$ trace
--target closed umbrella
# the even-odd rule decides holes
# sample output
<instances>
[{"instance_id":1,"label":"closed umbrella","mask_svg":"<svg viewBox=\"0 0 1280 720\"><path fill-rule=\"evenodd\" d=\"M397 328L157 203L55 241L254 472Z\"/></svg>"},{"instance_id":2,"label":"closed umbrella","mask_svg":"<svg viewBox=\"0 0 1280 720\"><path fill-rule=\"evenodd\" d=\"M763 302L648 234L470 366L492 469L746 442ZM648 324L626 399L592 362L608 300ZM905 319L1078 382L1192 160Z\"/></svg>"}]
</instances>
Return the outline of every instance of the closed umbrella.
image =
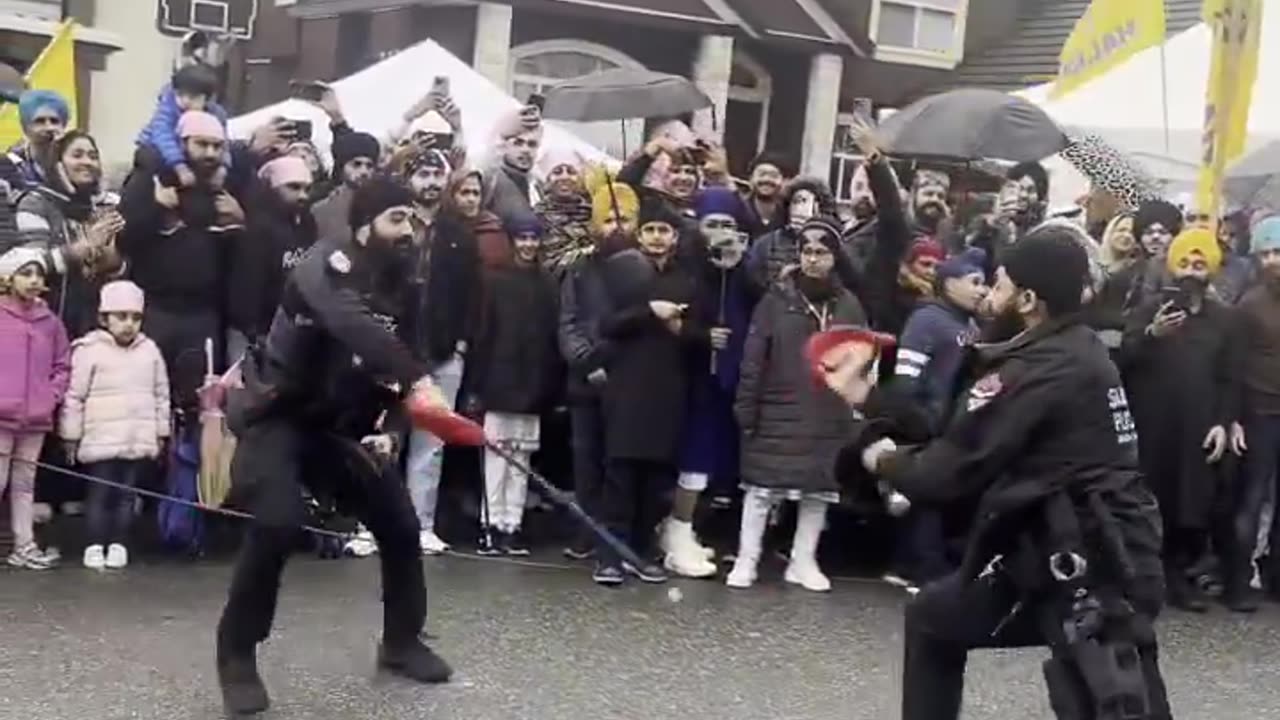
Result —
<instances>
[{"instance_id":1,"label":"closed umbrella","mask_svg":"<svg viewBox=\"0 0 1280 720\"><path fill-rule=\"evenodd\" d=\"M615 69L559 83L546 91L543 115L549 119L583 122L678 116L710 107L712 102L693 82L681 76L634 69Z\"/></svg>"},{"instance_id":2,"label":"closed umbrella","mask_svg":"<svg viewBox=\"0 0 1280 720\"><path fill-rule=\"evenodd\" d=\"M926 97L893 114L880 125L880 133L890 153L899 156L967 161L989 158L1018 162L1039 160L1057 153L1067 146L1068 138L1059 126L1041 109L1027 100L1000 91L980 89L961 89Z\"/></svg>"},{"instance_id":3,"label":"closed umbrella","mask_svg":"<svg viewBox=\"0 0 1280 720\"><path fill-rule=\"evenodd\" d=\"M228 428L226 416L223 407L228 388L238 381L239 361L224 375L216 375L213 368L213 339L205 339L206 365L205 382L198 392L200 407L199 474L198 487L199 501L206 506L217 508L222 505L231 488L231 461L234 454L235 440Z\"/></svg>"}]
</instances>

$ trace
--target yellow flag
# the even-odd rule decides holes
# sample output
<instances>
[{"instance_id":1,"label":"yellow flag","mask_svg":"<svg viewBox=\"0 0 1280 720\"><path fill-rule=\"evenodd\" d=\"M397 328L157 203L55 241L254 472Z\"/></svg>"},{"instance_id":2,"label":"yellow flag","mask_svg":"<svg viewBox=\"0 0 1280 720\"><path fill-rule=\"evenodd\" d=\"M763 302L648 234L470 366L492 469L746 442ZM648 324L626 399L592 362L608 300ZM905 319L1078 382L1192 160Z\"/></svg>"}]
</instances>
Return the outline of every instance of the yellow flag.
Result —
<instances>
[{"instance_id":1,"label":"yellow flag","mask_svg":"<svg viewBox=\"0 0 1280 720\"><path fill-rule=\"evenodd\" d=\"M1077 23L1062 49L1059 60L1059 74L1049 97L1055 98L1067 93L1114 68L1139 51L1163 43L1165 39L1164 0L1094 0Z\"/></svg>"},{"instance_id":2,"label":"yellow flag","mask_svg":"<svg viewBox=\"0 0 1280 720\"><path fill-rule=\"evenodd\" d=\"M51 40L28 70L26 77L27 88L51 90L60 94L68 103L70 113L67 128L76 128L77 100L74 33L75 21L67 21L60 26ZM17 106L9 104L0 109L0 150L7 149L22 139L23 135Z\"/></svg>"},{"instance_id":3,"label":"yellow flag","mask_svg":"<svg viewBox=\"0 0 1280 720\"><path fill-rule=\"evenodd\" d=\"M1203 156L1197 194L1197 210L1217 216L1220 207L1222 183L1227 165L1243 153L1247 139L1248 119L1253 87L1257 74L1263 4L1262 0L1203 0L1203 18L1213 32L1202 141Z\"/></svg>"}]
</instances>

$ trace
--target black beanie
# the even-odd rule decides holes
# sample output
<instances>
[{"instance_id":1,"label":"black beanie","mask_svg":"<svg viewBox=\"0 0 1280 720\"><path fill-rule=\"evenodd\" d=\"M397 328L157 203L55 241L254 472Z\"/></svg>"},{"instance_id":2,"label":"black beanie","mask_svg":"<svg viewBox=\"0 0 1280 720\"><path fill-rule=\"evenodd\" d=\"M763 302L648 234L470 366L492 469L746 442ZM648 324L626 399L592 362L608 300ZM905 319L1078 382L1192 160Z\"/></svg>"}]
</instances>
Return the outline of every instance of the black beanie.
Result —
<instances>
[{"instance_id":1,"label":"black beanie","mask_svg":"<svg viewBox=\"0 0 1280 720\"><path fill-rule=\"evenodd\" d=\"M1008 248L1004 253L1002 264L1011 281L1020 288L1033 291L1045 304L1052 318L1080 310L1082 294L1089 277L1088 255L1069 228L1046 226L1035 230Z\"/></svg>"},{"instance_id":2,"label":"black beanie","mask_svg":"<svg viewBox=\"0 0 1280 720\"><path fill-rule=\"evenodd\" d=\"M683 224L680 215L673 210L667 202L660 198L652 195L648 195L642 199L638 217L638 228L652 222L664 222L670 224L678 233L681 229Z\"/></svg>"},{"instance_id":3,"label":"black beanie","mask_svg":"<svg viewBox=\"0 0 1280 720\"><path fill-rule=\"evenodd\" d=\"M821 242L834 253L839 251L842 234L838 220L829 216L817 215L804 223L800 230L801 236L808 231L817 231L822 233Z\"/></svg>"},{"instance_id":4,"label":"black beanie","mask_svg":"<svg viewBox=\"0 0 1280 720\"><path fill-rule=\"evenodd\" d=\"M1147 200L1140 205L1134 217L1133 230L1134 237L1140 240L1150 226L1159 223L1172 235L1176 236L1181 232L1183 224L1183 216L1181 211L1171 203L1161 200Z\"/></svg>"},{"instance_id":5,"label":"black beanie","mask_svg":"<svg viewBox=\"0 0 1280 720\"><path fill-rule=\"evenodd\" d=\"M380 157L380 145L377 139L368 133L358 132L350 132L335 136L331 149L334 162L334 175L340 178L344 167L351 160L362 157L368 158L376 163Z\"/></svg>"},{"instance_id":6,"label":"black beanie","mask_svg":"<svg viewBox=\"0 0 1280 720\"><path fill-rule=\"evenodd\" d=\"M356 190L352 200L348 219L350 227L355 230L370 224L375 218L390 208L400 206L412 206L413 196L406 187L384 176L379 175L372 178Z\"/></svg>"}]
</instances>

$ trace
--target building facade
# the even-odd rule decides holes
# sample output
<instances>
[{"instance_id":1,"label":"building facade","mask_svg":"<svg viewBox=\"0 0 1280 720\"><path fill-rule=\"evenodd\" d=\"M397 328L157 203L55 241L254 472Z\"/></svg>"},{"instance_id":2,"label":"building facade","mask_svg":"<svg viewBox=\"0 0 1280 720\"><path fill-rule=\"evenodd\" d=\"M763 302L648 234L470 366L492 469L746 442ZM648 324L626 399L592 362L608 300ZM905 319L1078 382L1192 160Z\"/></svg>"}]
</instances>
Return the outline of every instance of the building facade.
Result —
<instances>
[{"instance_id":1,"label":"building facade","mask_svg":"<svg viewBox=\"0 0 1280 720\"><path fill-rule=\"evenodd\" d=\"M514 96L524 97L558 82L615 67L642 68L692 77L713 101L713 109L694 117L695 127L722 137L737 173L762 149L779 150L795 157L806 174L828 176L832 154L840 155L839 124L849 122L854 104L862 97L875 106L895 106L910 89L940 82L978 46L1011 27L1014 18L1001 9L1036 0L977 0L506 0L502 2L464 2L457 0L263 0L253 38L235 51L229 91L233 106L246 110L284 98L290 79L337 79L425 38L432 38ZM644 122L627 122L625 133L616 122L576 128L579 135L616 154L637 147L644 133Z\"/></svg>"}]
</instances>

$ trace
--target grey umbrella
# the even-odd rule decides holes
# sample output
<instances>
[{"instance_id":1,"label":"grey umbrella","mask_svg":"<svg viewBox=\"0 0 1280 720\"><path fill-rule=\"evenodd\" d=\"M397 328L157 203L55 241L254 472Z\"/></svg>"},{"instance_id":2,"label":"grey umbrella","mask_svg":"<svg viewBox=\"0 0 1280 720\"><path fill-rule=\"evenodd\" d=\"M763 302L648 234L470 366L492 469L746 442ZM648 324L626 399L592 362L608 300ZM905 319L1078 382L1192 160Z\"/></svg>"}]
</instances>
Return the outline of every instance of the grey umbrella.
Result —
<instances>
[{"instance_id":1,"label":"grey umbrella","mask_svg":"<svg viewBox=\"0 0 1280 720\"><path fill-rule=\"evenodd\" d=\"M1255 207L1280 207L1280 139L1269 143L1243 157L1228 170L1223 191L1229 200L1242 206Z\"/></svg>"},{"instance_id":2,"label":"grey umbrella","mask_svg":"<svg viewBox=\"0 0 1280 720\"><path fill-rule=\"evenodd\" d=\"M711 100L689 80L680 76L642 70L616 69L586 76L557 84L546 91L543 116L550 119L583 122L678 116L711 106Z\"/></svg>"},{"instance_id":3,"label":"grey umbrella","mask_svg":"<svg viewBox=\"0 0 1280 720\"><path fill-rule=\"evenodd\" d=\"M893 114L880 125L880 134L892 155L957 160L992 158L1017 162L1041 160L1067 147L1068 139L1060 127L1040 108L1024 99L998 91L982 89L961 89L926 97Z\"/></svg>"}]
</instances>

